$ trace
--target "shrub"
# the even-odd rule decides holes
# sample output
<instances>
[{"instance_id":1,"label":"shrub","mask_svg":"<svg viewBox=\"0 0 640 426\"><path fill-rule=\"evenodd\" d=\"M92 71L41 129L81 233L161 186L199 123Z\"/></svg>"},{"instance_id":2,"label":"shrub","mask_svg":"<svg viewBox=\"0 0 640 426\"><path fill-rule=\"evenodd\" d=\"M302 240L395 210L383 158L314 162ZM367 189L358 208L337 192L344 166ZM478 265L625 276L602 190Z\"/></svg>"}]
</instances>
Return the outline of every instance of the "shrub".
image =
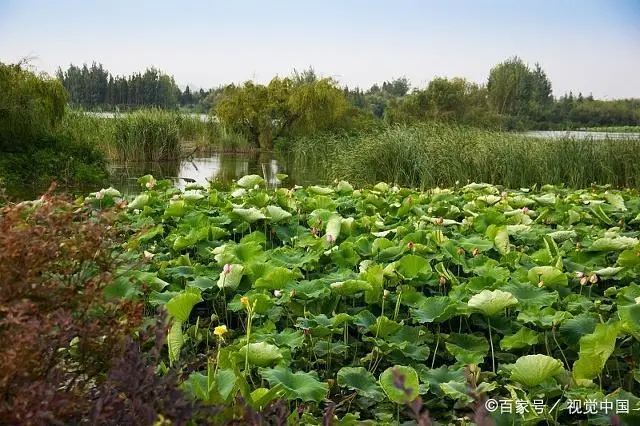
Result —
<instances>
[{"instance_id":1,"label":"shrub","mask_svg":"<svg viewBox=\"0 0 640 426\"><path fill-rule=\"evenodd\" d=\"M141 305L131 302L115 303L104 298L104 286L110 282L116 263L110 251L115 241L115 231L111 226L113 212L98 213L48 193L36 201L6 206L0 210L0 334L2 342L0 372L0 420L10 424L59 424L78 420L91 408L91 392L102 379L112 360L118 353L119 341L140 323L142 311Z\"/></svg>"}]
</instances>

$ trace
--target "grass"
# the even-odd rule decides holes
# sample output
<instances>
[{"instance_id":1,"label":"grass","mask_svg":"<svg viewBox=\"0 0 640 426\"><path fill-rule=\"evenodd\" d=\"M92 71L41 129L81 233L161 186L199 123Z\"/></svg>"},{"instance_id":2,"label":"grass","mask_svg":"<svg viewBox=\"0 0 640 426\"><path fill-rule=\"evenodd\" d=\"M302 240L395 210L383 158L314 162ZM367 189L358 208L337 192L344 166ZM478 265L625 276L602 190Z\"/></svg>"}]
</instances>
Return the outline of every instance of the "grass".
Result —
<instances>
[{"instance_id":1,"label":"grass","mask_svg":"<svg viewBox=\"0 0 640 426\"><path fill-rule=\"evenodd\" d=\"M243 152L251 150L249 142L244 136L227 130L214 120L204 121L197 117L169 111L154 109L147 109L119 115L114 118L101 117L78 111L70 111L64 118L59 128L61 132L88 142L103 152L108 159L123 161L161 161L178 159L185 153L218 151L233 152Z\"/></svg>"},{"instance_id":2,"label":"grass","mask_svg":"<svg viewBox=\"0 0 640 426\"><path fill-rule=\"evenodd\" d=\"M385 181L413 187L449 186L470 181L495 183L510 187L523 187L538 184L564 184L570 187L585 187L593 183L640 188L640 140L579 140L571 138L553 139L540 139L514 134L435 124L423 124L411 126L398 126L354 134L328 134L297 140L290 149L300 165L310 161L322 164L331 178L345 179L360 184Z\"/></svg>"}]
</instances>

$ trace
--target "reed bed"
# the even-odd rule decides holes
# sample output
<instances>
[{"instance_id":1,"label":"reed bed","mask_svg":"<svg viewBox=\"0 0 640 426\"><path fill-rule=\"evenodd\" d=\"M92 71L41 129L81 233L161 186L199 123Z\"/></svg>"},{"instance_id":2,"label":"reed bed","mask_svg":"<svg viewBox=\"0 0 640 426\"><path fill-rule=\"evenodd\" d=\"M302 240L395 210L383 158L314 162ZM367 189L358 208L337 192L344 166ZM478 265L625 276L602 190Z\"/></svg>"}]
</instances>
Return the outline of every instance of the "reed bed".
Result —
<instances>
[{"instance_id":1,"label":"reed bed","mask_svg":"<svg viewBox=\"0 0 640 426\"><path fill-rule=\"evenodd\" d=\"M618 187L640 187L640 140L580 140L571 138L551 139L532 138L517 134L487 131L473 128L434 124L388 127L380 130L350 134L326 134L295 141L289 150L301 167L307 161L321 163L331 178L342 178L359 184L374 183L380 181L393 182L401 185L421 188L439 186L449 186L470 181L495 183L509 187L523 187L546 184L564 184L570 187L583 187L593 184L611 184Z\"/></svg>"}]
</instances>

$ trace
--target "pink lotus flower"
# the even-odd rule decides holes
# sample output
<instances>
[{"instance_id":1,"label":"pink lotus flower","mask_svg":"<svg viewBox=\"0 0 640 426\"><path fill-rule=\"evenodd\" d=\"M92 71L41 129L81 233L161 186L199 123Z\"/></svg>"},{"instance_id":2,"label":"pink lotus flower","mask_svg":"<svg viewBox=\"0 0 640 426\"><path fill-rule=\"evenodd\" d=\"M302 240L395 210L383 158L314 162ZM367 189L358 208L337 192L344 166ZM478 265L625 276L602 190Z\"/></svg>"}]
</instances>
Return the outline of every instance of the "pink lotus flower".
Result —
<instances>
[{"instance_id":1,"label":"pink lotus flower","mask_svg":"<svg viewBox=\"0 0 640 426\"><path fill-rule=\"evenodd\" d=\"M230 264L225 264L223 268L224 273L227 275L231 273L232 272L232 268Z\"/></svg>"}]
</instances>

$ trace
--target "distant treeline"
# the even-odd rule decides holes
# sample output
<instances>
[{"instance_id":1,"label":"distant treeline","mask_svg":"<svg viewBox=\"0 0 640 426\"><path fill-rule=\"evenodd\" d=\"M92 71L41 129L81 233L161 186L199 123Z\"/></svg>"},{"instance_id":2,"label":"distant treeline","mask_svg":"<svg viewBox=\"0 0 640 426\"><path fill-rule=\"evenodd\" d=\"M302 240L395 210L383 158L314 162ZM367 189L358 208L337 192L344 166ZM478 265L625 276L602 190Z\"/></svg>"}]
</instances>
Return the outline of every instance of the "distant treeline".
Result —
<instances>
[{"instance_id":1,"label":"distant treeline","mask_svg":"<svg viewBox=\"0 0 640 426\"><path fill-rule=\"evenodd\" d=\"M212 90L206 91L202 89L192 92L188 85L183 92L177 85L173 77L166 74L155 68L149 68L143 73L135 73L128 76L114 76L101 65L94 62L90 67L85 64L81 67L72 64L65 72L59 68L56 73L56 77L60 80L67 91L69 102L72 106L90 110L100 110L111 111L117 109L130 110L145 107L155 107L167 109L175 109L182 107L203 112L207 112L212 106L209 100Z\"/></svg>"},{"instance_id":2,"label":"distant treeline","mask_svg":"<svg viewBox=\"0 0 640 426\"><path fill-rule=\"evenodd\" d=\"M437 122L450 122L487 128L512 130L537 129L571 129L587 127L620 126L640 126L640 99L596 100L590 95L568 93L558 97L553 97L551 81L538 63L531 67L516 56L491 68L487 83L480 85L461 78L433 78L425 88L412 90L407 78L398 78L374 85L367 90L339 86L331 79L318 80L312 68L296 76L307 79L298 83L315 84L321 81L341 90L342 95L356 113L390 123ZM154 68L127 76L113 76L99 64L94 63L89 67L71 65L66 71L58 70L56 74L69 94L69 104L90 110L136 109L142 107L156 107L218 114L220 104L243 88L256 92L256 88L264 88L265 95L269 86L249 82L243 86L232 85L205 90L193 91L187 86L183 91L178 87L173 78ZM229 101L222 108L229 114ZM245 121L245 130L252 126ZM283 104L275 110L288 107ZM273 81L284 81L276 77ZM286 97L280 97L282 103ZM274 98L270 102L279 102Z\"/></svg>"}]
</instances>

